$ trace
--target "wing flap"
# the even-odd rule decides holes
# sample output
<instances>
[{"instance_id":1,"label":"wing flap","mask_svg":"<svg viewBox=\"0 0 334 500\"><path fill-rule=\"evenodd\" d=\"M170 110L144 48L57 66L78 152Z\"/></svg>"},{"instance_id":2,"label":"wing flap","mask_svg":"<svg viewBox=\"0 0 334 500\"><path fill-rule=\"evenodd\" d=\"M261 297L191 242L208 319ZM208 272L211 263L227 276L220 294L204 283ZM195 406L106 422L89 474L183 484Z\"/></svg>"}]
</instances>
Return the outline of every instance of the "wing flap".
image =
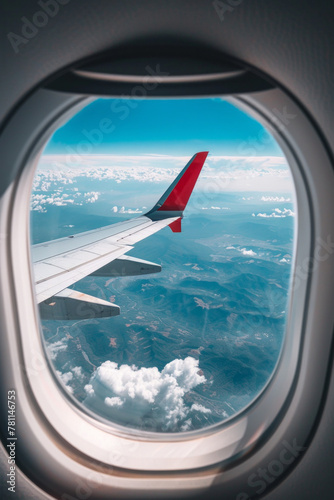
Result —
<instances>
[{"instance_id":1,"label":"wing flap","mask_svg":"<svg viewBox=\"0 0 334 500\"><path fill-rule=\"evenodd\" d=\"M161 265L148 261L130 256L123 255L122 257L116 259L105 266L92 273L91 276L111 277L130 276L136 276L149 274L161 272Z\"/></svg>"},{"instance_id":2,"label":"wing flap","mask_svg":"<svg viewBox=\"0 0 334 500\"><path fill-rule=\"evenodd\" d=\"M55 320L70 320L99 318L115 316L120 314L120 310L119 306L102 299L95 297L74 290L66 289L46 300L40 303L39 306L40 315L42 319Z\"/></svg>"}]
</instances>

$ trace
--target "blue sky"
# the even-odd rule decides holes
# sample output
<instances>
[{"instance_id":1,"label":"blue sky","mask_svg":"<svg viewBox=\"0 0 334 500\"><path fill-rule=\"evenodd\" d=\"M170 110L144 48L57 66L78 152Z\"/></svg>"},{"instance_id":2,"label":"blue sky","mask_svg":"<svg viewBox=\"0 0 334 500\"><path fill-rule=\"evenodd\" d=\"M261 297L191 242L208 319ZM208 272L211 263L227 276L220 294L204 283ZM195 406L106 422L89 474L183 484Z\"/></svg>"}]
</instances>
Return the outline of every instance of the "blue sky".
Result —
<instances>
[{"instance_id":1,"label":"blue sky","mask_svg":"<svg viewBox=\"0 0 334 500\"><path fill-rule=\"evenodd\" d=\"M159 154L166 155L192 155L198 151L207 150L213 155L263 156L267 155L282 156L282 152L270 134L255 120L229 103L219 98L205 98L201 99L158 99L154 100L98 99L84 108L62 127L55 132L46 147L44 154L69 154L72 148L81 154L109 154L132 155Z\"/></svg>"}]
</instances>

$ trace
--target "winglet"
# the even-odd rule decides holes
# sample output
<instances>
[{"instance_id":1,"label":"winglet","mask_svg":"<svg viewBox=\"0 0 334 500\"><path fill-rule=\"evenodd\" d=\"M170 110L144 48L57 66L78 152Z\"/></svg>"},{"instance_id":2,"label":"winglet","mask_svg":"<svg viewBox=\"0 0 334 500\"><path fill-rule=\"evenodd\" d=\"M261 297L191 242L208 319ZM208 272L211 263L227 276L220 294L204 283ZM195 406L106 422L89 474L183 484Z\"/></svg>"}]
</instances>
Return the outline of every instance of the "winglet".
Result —
<instances>
[{"instance_id":1,"label":"winglet","mask_svg":"<svg viewBox=\"0 0 334 500\"><path fill-rule=\"evenodd\" d=\"M153 220L159 220L170 217L177 216L182 217L184 209L185 209L208 154L208 152L199 152L194 155L156 204L146 215ZM175 232L181 232L181 219L179 219L170 224L171 229Z\"/></svg>"}]
</instances>

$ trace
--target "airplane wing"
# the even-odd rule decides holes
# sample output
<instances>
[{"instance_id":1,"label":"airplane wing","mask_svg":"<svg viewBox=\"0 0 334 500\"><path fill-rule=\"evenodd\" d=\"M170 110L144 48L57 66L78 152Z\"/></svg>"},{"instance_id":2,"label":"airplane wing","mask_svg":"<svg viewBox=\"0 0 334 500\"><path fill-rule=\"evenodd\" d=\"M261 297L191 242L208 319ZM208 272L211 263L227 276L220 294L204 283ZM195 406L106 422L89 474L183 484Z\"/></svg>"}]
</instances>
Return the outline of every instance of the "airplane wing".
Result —
<instances>
[{"instance_id":1,"label":"airplane wing","mask_svg":"<svg viewBox=\"0 0 334 500\"><path fill-rule=\"evenodd\" d=\"M116 305L101 299L69 289L68 287L88 275L103 276L108 277L138 275L159 272L162 267L153 263L125 255L138 242L169 225L173 232L180 232L183 213L209 152L201 152L194 155L154 207L143 216L90 231L32 246L32 257L34 270L36 295L42 319L82 319L113 316L119 314L120 308Z\"/></svg>"}]
</instances>

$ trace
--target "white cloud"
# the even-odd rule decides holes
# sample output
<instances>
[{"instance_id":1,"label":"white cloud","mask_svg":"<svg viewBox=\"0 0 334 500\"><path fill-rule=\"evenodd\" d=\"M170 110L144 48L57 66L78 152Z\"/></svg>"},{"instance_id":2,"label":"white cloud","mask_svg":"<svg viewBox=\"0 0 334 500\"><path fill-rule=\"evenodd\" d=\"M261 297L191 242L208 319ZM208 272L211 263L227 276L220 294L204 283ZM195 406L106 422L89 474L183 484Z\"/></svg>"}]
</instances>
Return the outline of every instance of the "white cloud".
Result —
<instances>
[{"instance_id":1,"label":"white cloud","mask_svg":"<svg viewBox=\"0 0 334 500\"><path fill-rule=\"evenodd\" d=\"M42 183L59 183L66 185L75 183L77 177L83 177L100 180L109 179L116 183L133 180L143 183L171 182L189 160L189 156L146 155L138 156L106 155L79 155L75 162L70 155L43 155L40 161L39 166L34 182L34 190L41 187ZM199 189L203 189L207 192L213 191L263 191L288 192L293 189L292 179L288 165L284 157L268 156L209 156L198 182Z\"/></svg>"},{"instance_id":2,"label":"white cloud","mask_svg":"<svg viewBox=\"0 0 334 500\"><path fill-rule=\"evenodd\" d=\"M56 371L57 374L67 390L71 393L73 393L73 388L67 384L73 379L73 373L71 372L61 373L60 371Z\"/></svg>"},{"instance_id":3,"label":"white cloud","mask_svg":"<svg viewBox=\"0 0 334 500\"><path fill-rule=\"evenodd\" d=\"M58 371L57 372L57 373L62 381L65 385L70 381L73 379L73 373L71 372L62 373Z\"/></svg>"},{"instance_id":4,"label":"white cloud","mask_svg":"<svg viewBox=\"0 0 334 500\"><path fill-rule=\"evenodd\" d=\"M84 194L84 196L86 199L85 201L88 203L93 203L98 200L99 197L101 193L100 192L92 191L93 192L88 192Z\"/></svg>"},{"instance_id":5,"label":"white cloud","mask_svg":"<svg viewBox=\"0 0 334 500\"><path fill-rule=\"evenodd\" d=\"M30 202L30 209L36 211L43 212L47 212L46 206L48 205L61 206L65 206L75 204L74 198L69 198L69 195L66 193L61 194L60 196L54 192L54 193L43 194L33 193L32 194Z\"/></svg>"},{"instance_id":6,"label":"white cloud","mask_svg":"<svg viewBox=\"0 0 334 500\"><path fill-rule=\"evenodd\" d=\"M192 419L190 418L185 421L181 427L181 431L186 431L191 429L192 425Z\"/></svg>"},{"instance_id":7,"label":"white cloud","mask_svg":"<svg viewBox=\"0 0 334 500\"><path fill-rule=\"evenodd\" d=\"M124 205L119 211L119 213L126 214L137 214L142 213L142 211L138 209L125 209Z\"/></svg>"},{"instance_id":8,"label":"white cloud","mask_svg":"<svg viewBox=\"0 0 334 500\"><path fill-rule=\"evenodd\" d=\"M293 217L295 216L295 212L294 212L290 209L285 208L282 210L278 209L280 208L275 208L273 212L271 214L263 213L259 213L257 214L253 213L252 216L255 217L255 216L265 218L278 218Z\"/></svg>"},{"instance_id":9,"label":"white cloud","mask_svg":"<svg viewBox=\"0 0 334 500\"><path fill-rule=\"evenodd\" d=\"M290 202L291 200L291 198L286 198L282 196L281 197L277 196L262 196L261 199L261 201L272 202Z\"/></svg>"},{"instance_id":10,"label":"white cloud","mask_svg":"<svg viewBox=\"0 0 334 500\"><path fill-rule=\"evenodd\" d=\"M31 210L46 213L50 205L65 207L71 204L78 206L97 202L101 194L98 190L80 193L75 184L80 182L109 180L118 184L122 182L134 181L146 185L150 191L150 184L164 183L166 187L172 182L190 158L186 156L148 155L138 156L106 155L78 155L77 161L73 162L72 155L42 155L33 183L33 193L31 199ZM251 157L237 156L209 156L197 183L197 191L204 191L209 201L211 195L220 192L241 192L250 191L275 192L272 196L262 196L262 201L287 201L291 199L276 194L281 192L288 193L293 191L293 183L289 168L284 157L262 156ZM212 206L202 207L203 210L229 210L229 207L217 206L215 201ZM135 207L126 209L121 213L138 214L143 212ZM244 200L251 200L253 196L249 196Z\"/></svg>"},{"instance_id":11,"label":"white cloud","mask_svg":"<svg viewBox=\"0 0 334 500\"><path fill-rule=\"evenodd\" d=\"M72 371L75 377L81 382L83 382L84 378L84 375L82 371L82 367L78 366L77 366L73 368L72 367Z\"/></svg>"},{"instance_id":12,"label":"white cloud","mask_svg":"<svg viewBox=\"0 0 334 500\"><path fill-rule=\"evenodd\" d=\"M254 251L250 249L250 250L245 249L247 248L243 248L239 250L244 256L251 256L253 257L257 255L258 254L254 252Z\"/></svg>"},{"instance_id":13,"label":"white cloud","mask_svg":"<svg viewBox=\"0 0 334 500\"><path fill-rule=\"evenodd\" d=\"M85 402L87 406L110 418L114 418L124 423L140 427L145 426L145 419L154 420L157 430L176 430L183 423L190 411L197 411L203 413L208 413L207 409L201 405L193 404L191 408L185 404L184 398L185 394L206 381L205 377L199 373L198 361L191 357L183 359L176 359L169 363L160 371L155 367L149 368L124 365L118 366L116 362L106 361L95 371L85 388L87 395Z\"/></svg>"},{"instance_id":14,"label":"white cloud","mask_svg":"<svg viewBox=\"0 0 334 500\"><path fill-rule=\"evenodd\" d=\"M210 207L201 207L202 210L230 210L230 208L226 207L220 207L212 206Z\"/></svg>"},{"instance_id":15,"label":"white cloud","mask_svg":"<svg viewBox=\"0 0 334 500\"><path fill-rule=\"evenodd\" d=\"M74 197L70 198L68 193L64 193L58 190L49 191L47 194L40 193L40 186L35 186L35 191L32 193L30 201L30 209L34 211L44 212L43 213L47 212L47 207L51 205L55 206L82 205L82 202L89 203L93 203L97 201L101 193L96 191L93 191L85 193L81 193L77 191L73 193L71 188L71 195L75 194Z\"/></svg>"},{"instance_id":16,"label":"white cloud","mask_svg":"<svg viewBox=\"0 0 334 500\"><path fill-rule=\"evenodd\" d=\"M51 360L55 360L60 352L65 351L67 348L67 341L66 337L63 337L62 339L53 343L47 345L47 349L49 356Z\"/></svg>"},{"instance_id":17,"label":"white cloud","mask_svg":"<svg viewBox=\"0 0 334 500\"><path fill-rule=\"evenodd\" d=\"M109 398L111 397L106 397L104 401L107 406L122 406L124 402L120 397L115 397Z\"/></svg>"},{"instance_id":18,"label":"white cloud","mask_svg":"<svg viewBox=\"0 0 334 500\"><path fill-rule=\"evenodd\" d=\"M194 403L191 407L191 411L198 411L204 413L211 413L211 410L207 408L200 404Z\"/></svg>"},{"instance_id":19,"label":"white cloud","mask_svg":"<svg viewBox=\"0 0 334 500\"><path fill-rule=\"evenodd\" d=\"M234 246L229 246L225 248L227 249L225 250L236 250L240 252L245 256L255 257L258 254L251 249L242 248L238 248Z\"/></svg>"}]
</instances>

